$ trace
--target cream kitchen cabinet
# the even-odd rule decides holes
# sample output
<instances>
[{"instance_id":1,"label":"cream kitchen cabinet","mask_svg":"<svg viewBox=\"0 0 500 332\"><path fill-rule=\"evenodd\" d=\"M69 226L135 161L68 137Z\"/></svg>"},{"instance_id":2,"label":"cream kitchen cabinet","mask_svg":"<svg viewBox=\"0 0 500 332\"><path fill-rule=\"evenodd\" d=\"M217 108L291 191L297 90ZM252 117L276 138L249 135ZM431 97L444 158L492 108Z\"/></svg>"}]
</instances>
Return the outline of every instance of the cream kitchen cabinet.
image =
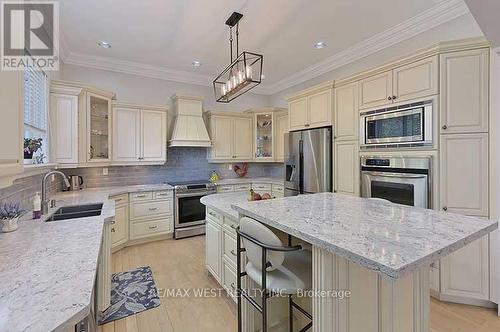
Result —
<instances>
[{"instance_id":1,"label":"cream kitchen cabinet","mask_svg":"<svg viewBox=\"0 0 500 332\"><path fill-rule=\"evenodd\" d=\"M235 115L228 112L212 112L208 114L209 130L212 142L212 146L208 151L208 159L213 162L242 161L249 161L253 159L253 120L251 115Z\"/></svg>"},{"instance_id":2,"label":"cream kitchen cabinet","mask_svg":"<svg viewBox=\"0 0 500 332\"><path fill-rule=\"evenodd\" d=\"M488 166L489 161L488 146L488 134L482 133L477 134L457 134L441 135L440 142L440 208L445 211L471 215L488 217L489 213L488 203L489 197L488 193L489 191L488 181L489 177Z\"/></svg>"},{"instance_id":3,"label":"cream kitchen cabinet","mask_svg":"<svg viewBox=\"0 0 500 332\"><path fill-rule=\"evenodd\" d=\"M85 107L83 108L86 112L81 112L81 116L85 118L86 125L85 132L86 133L80 137L86 137L85 147L86 155L84 160L88 163L105 163L111 161L111 98L94 92L86 91L85 94Z\"/></svg>"},{"instance_id":4,"label":"cream kitchen cabinet","mask_svg":"<svg viewBox=\"0 0 500 332\"><path fill-rule=\"evenodd\" d=\"M287 99L289 105L288 109L289 129L290 131L315 128L332 125L332 115L333 111L332 106L333 82L326 83L301 92Z\"/></svg>"},{"instance_id":5,"label":"cream kitchen cabinet","mask_svg":"<svg viewBox=\"0 0 500 332\"><path fill-rule=\"evenodd\" d=\"M276 125L275 134L275 150L274 148L275 154L275 161L280 162L284 162L285 156L285 135L288 131L288 115L287 111L282 113L276 114L275 121Z\"/></svg>"},{"instance_id":6,"label":"cream kitchen cabinet","mask_svg":"<svg viewBox=\"0 0 500 332\"><path fill-rule=\"evenodd\" d=\"M335 88L335 116L334 120L335 128L334 133L336 141L349 140L356 140L358 137L359 117L358 104L358 84L355 83L344 86Z\"/></svg>"},{"instance_id":7,"label":"cream kitchen cabinet","mask_svg":"<svg viewBox=\"0 0 500 332\"><path fill-rule=\"evenodd\" d=\"M486 235L453 253L446 257L441 259L441 299L455 301L460 298L464 299L489 300L489 236Z\"/></svg>"},{"instance_id":8,"label":"cream kitchen cabinet","mask_svg":"<svg viewBox=\"0 0 500 332\"><path fill-rule=\"evenodd\" d=\"M51 93L50 98L50 121L52 130L51 137L51 143L54 159L59 164L78 164L78 96L79 92L75 95L70 95L54 93Z\"/></svg>"},{"instance_id":9,"label":"cream kitchen cabinet","mask_svg":"<svg viewBox=\"0 0 500 332\"><path fill-rule=\"evenodd\" d=\"M121 195L114 198L115 202L115 217L111 227L111 240L112 248L116 248L122 245L128 241L129 237L129 216L128 195L124 194L126 195Z\"/></svg>"},{"instance_id":10,"label":"cream kitchen cabinet","mask_svg":"<svg viewBox=\"0 0 500 332\"><path fill-rule=\"evenodd\" d=\"M121 104L115 103L113 107L113 162L116 164L122 163L129 164L153 163L162 164L166 162L166 148L167 135L166 131L167 123L167 110L162 108L151 109L144 109L143 105Z\"/></svg>"},{"instance_id":11,"label":"cream kitchen cabinet","mask_svg":"<svg viewBox=\"0 0 500 332\"><path fill-rule=\"evenodd\" d=\"M357 141L339 141L334 144L335 153L334 166L334 189L336 193L348 194L349 195L359 196L359 189L360 185L359 181L360 171L359 147Z\"/></svg>"},{"instance_id":12,"label":"cream kitchen cabinet","mask_svg":"<svg viewBox=\"0 0 500 332\"><path fill-rule=\"evenodd\" d=\"M363 79L359 83L359 108L364 109L376 107L433 95L438 94L438 65L439 67L438 55L401 66L392 70Z\"/></svg>"},{"instance_id":13,"label":"cream kitchen cabinet","mask_svg":"<svg viewBox=\"0 0 500 332\"><path fill-rule=\"evenodd\" d=\"M1 152L0 157L0 188L10 186L17 175L23 172L23 148L22 141L24 133L23 127L24 121L23 85L24 81L22 72L14 71L0 71L0 107L1 111L0 132L0 148Z\"/></svg>"},{"instance_id":14,"label":"cream kitchen cabinet","mask_svg":"<svg viewBox=\"0 0 500 332\"><path fill-rule=\"evenodd\" d=\"M440 57L440 121L441 133L457 133L488 132L489 92L489 49L478 49L442 54Z\"/></svg>"},{"instance_id":15,"label":"cream kitchen cabinet","mask_svg":"<svg viewBox=\"0 0 500 332\"><path fill-rule=\"evenodd\" d=\"M221 222L216 218L211 217L208 210L207 214L206 227L206 238L205 242L206 248L206 266L209 271L219 283L222 283L221 278L222 259L221 252L222 233Z\"/></svg>"}]
</instances>

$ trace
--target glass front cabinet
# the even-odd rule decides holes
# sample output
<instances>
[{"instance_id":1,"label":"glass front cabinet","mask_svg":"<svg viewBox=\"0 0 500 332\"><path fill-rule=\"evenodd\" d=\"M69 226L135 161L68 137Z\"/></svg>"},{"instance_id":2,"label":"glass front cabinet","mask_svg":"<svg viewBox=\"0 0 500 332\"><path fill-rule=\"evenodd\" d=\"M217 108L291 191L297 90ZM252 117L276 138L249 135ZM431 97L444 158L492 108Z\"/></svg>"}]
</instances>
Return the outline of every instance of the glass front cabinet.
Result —
<instances>
[{"instance_id":1,"label":"glass front cabinet","mask_svg":"<svg viewBox=\"0 0 500 332\"><path fill-rule=\"evenodd\" d=\"M254 151L255 155L254 156L256 160L273 160L274 156L274 147L273 142L274 130L274 118L273 113L256 113L254 116L254 128L255 134Z\"/></svg>"},{"instance_id":2,"label":"glass front cabinet","mask_svg":"<svg viewBox=\"0 0 500 332\"><path fill-rule=\"evenodd\" d=\"M112 126L111 115L111 98L91 92L86 92L85 104L86 128L85 132L86 140L85 152L86 156L82 159L89 163L110 162L111 160L111 130Z\"/></svg>"}]
</instances>

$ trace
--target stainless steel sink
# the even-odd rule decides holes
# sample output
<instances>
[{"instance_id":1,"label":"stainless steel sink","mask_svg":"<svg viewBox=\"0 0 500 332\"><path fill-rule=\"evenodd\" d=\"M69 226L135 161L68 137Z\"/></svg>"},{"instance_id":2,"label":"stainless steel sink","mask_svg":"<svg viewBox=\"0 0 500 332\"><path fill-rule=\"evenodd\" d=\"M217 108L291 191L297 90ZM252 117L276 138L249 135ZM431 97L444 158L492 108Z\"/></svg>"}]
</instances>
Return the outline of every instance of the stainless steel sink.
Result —
<instances>
[{"instance_id":1,"label":"stainless steel sink","mask_svg":"<svg viewBox=\"0 0 500 332\"><path fill-rule=\"evenodd\" d=\"M70 206L62 207L55 211L55 212L51 217L46 220L46 222L62 220L71 219L81 218L85 217L100 216L103 204L99 203L100 204L91 204L74 206Z\"/></svg>"}]
</instances>

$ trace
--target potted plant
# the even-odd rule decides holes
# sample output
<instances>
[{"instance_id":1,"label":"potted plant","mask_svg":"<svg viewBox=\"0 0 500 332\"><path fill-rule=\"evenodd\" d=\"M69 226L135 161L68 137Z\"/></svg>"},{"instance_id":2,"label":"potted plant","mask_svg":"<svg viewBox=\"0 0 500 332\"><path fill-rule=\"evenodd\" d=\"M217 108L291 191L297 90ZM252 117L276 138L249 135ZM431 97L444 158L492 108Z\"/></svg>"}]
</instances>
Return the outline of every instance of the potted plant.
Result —
<instances>
[{"instance_id":1,"label":"potted plant","mask_svg":"<svg viewBox=\"0 0 500 332\"><path fill-rule=\"evenodd\" d=\"M42 147L42 138L24 138L24 159L27 160L32 160L33 158L33 154L37 151Z\"/></svg>"},{"instance_id":2,"label":"potted plant","mask_svg":"<svg viewBox=\"0 0 500 332\"><path fill-rule=\"evenodd\" d=\"M2 228L2 232L10 232L15 231L18 227L18 219L25 212L20 207L20 203L15 203L9 202L11 203L5 203L0 206L0 218L3 222Z\"/></svg>"}]
</instances>

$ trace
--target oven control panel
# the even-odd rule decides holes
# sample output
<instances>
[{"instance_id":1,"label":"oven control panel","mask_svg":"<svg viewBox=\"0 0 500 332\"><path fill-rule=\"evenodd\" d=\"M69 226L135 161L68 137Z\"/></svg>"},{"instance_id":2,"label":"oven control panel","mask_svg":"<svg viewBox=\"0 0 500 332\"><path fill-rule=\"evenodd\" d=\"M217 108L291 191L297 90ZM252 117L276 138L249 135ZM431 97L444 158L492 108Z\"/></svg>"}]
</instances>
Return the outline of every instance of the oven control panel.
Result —
<instances>
[{"instance_id":1,"label":"oven control panel","mask_svg":"<svg viewBox=\"0 0 500 332\"><path fill-rule=\"evenodd\" d=\"M376 166L380 167L383 166L387 167L390 166L390 159L366 159L365 164L367 166Z\"/></svg>"}]
</instances>

